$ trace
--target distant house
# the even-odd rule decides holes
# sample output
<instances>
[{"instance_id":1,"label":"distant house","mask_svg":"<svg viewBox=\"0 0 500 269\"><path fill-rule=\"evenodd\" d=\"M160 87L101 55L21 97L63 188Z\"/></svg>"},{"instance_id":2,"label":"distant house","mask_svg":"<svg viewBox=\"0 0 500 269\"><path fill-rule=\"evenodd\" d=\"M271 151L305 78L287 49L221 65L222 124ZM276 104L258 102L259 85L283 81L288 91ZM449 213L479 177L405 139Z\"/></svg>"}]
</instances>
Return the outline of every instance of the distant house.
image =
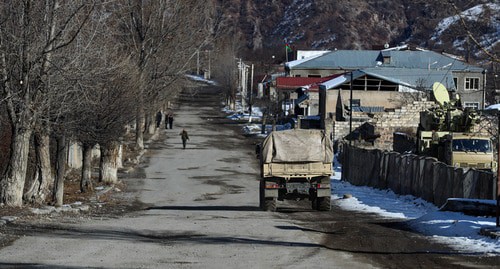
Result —
<instances>
[{"instance_id":1,"label":"distant house","mask_svg":"<svg viewBox=\"0 0 500 269\"><path fill-rule=\"evenodd\" d=\"M292 113L298 115L306 116L313 115L318 115L319 111L319 93L318 95L319 84L332 79L338 75L319 78L313 77L280 77L276 78L276 90L279 102L283 104L290 104L289 108L293 110Z\"/></svg>"},{"instance_id":2,"label":"distant house","mask_svg":"<svg viewBox=\"0 0 500 269\"><path fill-rule=\"evenodd\" d=\"M418 124L419 111L433 105L433 102L425 102L431 97L430 93L434 83L438 82L447 88L451 98L455 100L458 93L462 107L482 108L484 104L484 94L483 87L484 77L481 68L466 64L455 57L425 50L409 50L407 45L383 50L339 50L316 54L311 57L290 62L285 65L285 70L290 80L310 79L320 81L325 78L330 79L313 84L305 84L300 88L310 96L315 90L318 97L319 116L322 128L332 128L332 138L341 139L349 133L350 127L346 120L349 113L354 116L354 129L366 122L370 122L379 136L378 143L389 144L392 137L392 132L402 128L416 128ZM302 97L295 102L308 101L307 105L312 106L315 100ZM327 123L327 119L333 120L333 124Z\"/></svg>"},{"instance_id":3,"label":"distant house","mask_svg":"<svg viewBox=\"0 0 500 269\"><path fill-rule=\"evenodd\" d=\"M426 50L408 50L409 46L406 46L382 50L338 50L287 63L285 67L289 77L323 77L355 71L354 75L359 75L354 82L356 91L363 90L410 92L416 90L430 90L433 82L440 82L451 92L459 94L463 107L484 108L484 80L483 69L464 63L457 58ZM362 103L373 102L372 98L360 100ZM377 82L385 81L386 85L376 85ZM377 104L386 107L391 106L386 103ZM335 87L328 88L335 89Z\"/></svg>"}]
</instances>

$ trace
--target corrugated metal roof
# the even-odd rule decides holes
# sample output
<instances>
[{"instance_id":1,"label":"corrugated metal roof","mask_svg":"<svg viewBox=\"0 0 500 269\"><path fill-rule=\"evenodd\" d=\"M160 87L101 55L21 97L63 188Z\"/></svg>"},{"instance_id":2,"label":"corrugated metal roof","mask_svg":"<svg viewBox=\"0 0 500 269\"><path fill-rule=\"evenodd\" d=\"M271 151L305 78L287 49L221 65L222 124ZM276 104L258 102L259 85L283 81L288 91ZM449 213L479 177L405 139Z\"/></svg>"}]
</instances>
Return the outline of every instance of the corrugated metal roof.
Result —
<instances>
[{"instance_id":1,"label":"corrugated metal roof","mask_svg":"<svg viewBox=\"0 0 500 269\"><path fill-rule=\"evenodd\" d=\"M435 82L439 82L445 86L448 90L452 91L456 90L451 72L443 70L414 69L400 68L386 68L379 67L375 68L369 68L353 71L353 80L366 75L414 89L421 88L430 90ZM321 89L322 88L326 90L335 88L351 80L349 72L340 76L319 84Z\"/></svg>"},{"instance_id":2,"label":"corrugated metal roof","mask_svg":"<svg viewBox=\"0 0 500 269\"><path fill-rule=\"evenodd\" d=\"M448 90L452 91L456 90L451 72L446 70L420 69L396 68L383 68L379 67L377 68L368 68L360 70L366 74L375 77L395 83L401 85L413 88L417 88L432 89L433 82L439 82L445 86Z\"/></svg>"},{"instance_id":3,"label":"corrugated metal roof","mask_svg":"<svg viewBox=\"0 0 500 269\"><path fill-rule=\"evenodd\" d=\"M377 59L380 53L379 51L357 50L337 50L322 55L291 67L291 69L308 69L306 68L315 69L355 69L376 66Z\"/></svg>"},{"instance_id":4,"label":"corrugated metal roof","mask_svg":"<svg viewBox=\"0 0 500 269\"><path fill-rule=\"evenodd\" d=\"M332 76L322 77L278 77L276 80L276 87L282 89L296 89L300 87L305 87L318 84L329 80L340 75L330 75Z\"/></svg>"},{"instance_id":5,"label":"corrugated metal roof","mask_svg":"<svg viewBox=\"0 0 500 269\"><path fill-rule=\"evenodd\" d=\"M409 68L442 70L463 71L473 71L475 72L482 71L482 68L469 65L454 58L450 57L431 51L412 51L408 50L400 51L352 50L337 50L303 62L290 68L293 69L360 69L364 68L377 67ZM384 62L384 57L390 58L389 61Z\"/></svg>"},{"instance_id":6,"label":"corrugated metal roof","mask_svg":"<svg viewBox=\"0 0 500 269\"><path fill-rule=\"evenodd\" d=\"M341 75L330 80L323 82L318 85L320 89L326 89L326 90L334 88L342 84L343 84L351 79L351 74L352 72L352 78L353 80L365 75L365 73L359 70L355 70L355 71L347 73Z\"/></svg>"}]
</instances>

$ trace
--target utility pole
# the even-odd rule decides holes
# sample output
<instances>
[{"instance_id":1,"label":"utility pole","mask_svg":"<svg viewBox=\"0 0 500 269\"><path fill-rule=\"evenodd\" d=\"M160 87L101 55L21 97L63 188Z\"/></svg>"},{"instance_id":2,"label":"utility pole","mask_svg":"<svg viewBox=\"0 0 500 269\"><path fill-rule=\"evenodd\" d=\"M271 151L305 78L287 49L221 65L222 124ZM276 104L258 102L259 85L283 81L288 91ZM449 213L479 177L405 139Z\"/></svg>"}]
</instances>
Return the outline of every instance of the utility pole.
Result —
<instances>
[{"instance_id":1,"label":"utility pole","mask_svg":"<svg viewBox=\"0 0 500 269\"><path fill-rule=\"evenodd\" d=\"M200 63L199 54L199 50L197 50L197 74L199 77L200 73Z\"/></svg>"},{"instance_id":2,"label":"utility pole","mask_svg":"<svg viewBox=\"0 0 500 269\"><path fill-rule=\"evenodd\" d=\"M351 69L350 78L350 109L349 128L349 138L350 136L349 142L349 146L353 145L352 144L352 127L353 109L353 72Z\"/></svg>"},{"instance_id":3,"label":"utility pole","mask_svg":"<svg viewBox=\"0 0 500 269\"><path fill-rule=\"evenodd\" d=\"M211 79L211 63L210 54L210 50L208 50L208 79Z\"/></svg>"},{"instance_id":4,"label":"utility pole","mask_svg":"<svg viewBox=\"0 0 500 269\"><path fill-rule=\"evenodd\" d=\"M500 227L500 166L499 168L497 164L497 170L496 199L496 227ZM500 112L497 112L498 127L497 134L497 142L499 141L500 137ZM499 156L498 156L500 159L500 141L498 144L498 152Z\"/></svg>"},{"instance_id":5,"label":"utility pole","mask_svg":"<svg viewBox=\"0 0 500 269\"><path fill-rule=\"evenodd\" d=\"M252 113L253 97L253 86L254 68L254 64L252 64L251 67L250 83L250 87L249 106L249 114L250 114L249 118L249 122L251 122L252 117Z\"/></svg>"},{"instance_id":6,"label":"utility pole","mask_svg":"<svg viewBox=\"0 0 500 269\"><path fill-rule=\"evenodd\" d=\"M485 69L482 71L483 77L482 94L482 109L484 110L486 106L485 107L486 89L486 79L487 69Z\"/></svg>"}]
</instances>

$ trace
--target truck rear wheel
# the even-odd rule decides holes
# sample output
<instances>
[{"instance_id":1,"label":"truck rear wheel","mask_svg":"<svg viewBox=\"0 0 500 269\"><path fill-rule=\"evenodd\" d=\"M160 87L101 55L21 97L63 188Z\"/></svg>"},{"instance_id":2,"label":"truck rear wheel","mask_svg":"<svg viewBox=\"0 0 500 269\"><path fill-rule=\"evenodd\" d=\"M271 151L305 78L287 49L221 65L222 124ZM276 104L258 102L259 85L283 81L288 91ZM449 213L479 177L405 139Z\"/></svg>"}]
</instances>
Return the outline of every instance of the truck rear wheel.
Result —
<instances>
[{"instance_id":1,"label":"truck rear wheel","mask_svg":"<svg viewBox=\"0 0 500 269\"><path fill-rule=\"evenodd\" d=\"M264 183L261 179L259 189L259 207L260 209L264 209L265 199L265 194Z\"/></svg>"},{"instance_id":2,"label":"truck rear wheel","mask_svg":"<svg viewBox=\"0 0 500 269\"><path fill-rule=\"evenodd\" d=\"M316 198L317 202L317 210L322 211L330 211L331 209L331 197L329 196L325 197L318 197Z\"/></svg>"},{"instance_id":3,"label":"truck rear wheel","mask_svg":"<svg viewBox=\"0 0 500 269\"><path fill-rule=\"evenodd\" d=\"M317 197L316 197L312 199L311 202L311 206L313 210L317 210L318 208Z\"/></svg>"},{"instance_id":4,"label":"truck rear wheel","mask_svg":"<svg viewBox=\"0 0 500 269\"><path fill-rule=\"evenodd\" d=\"M277 198L271 197L265 197L265 181L261 179L259 189L259 206L261 210L275 212L277 208L276 204L277 202Z\"/></svg>"},{"instance_id":5,"label":"truck rear wheel","mask_svg":"<svg viewBox=\"0 0 500 269\"><path fill-rule=\"evenodd\" d=\"M276 198L265 198L262 209L265 211L275 212L277 208L276 204L277 200Z\"/></svg>"}]
</instances>

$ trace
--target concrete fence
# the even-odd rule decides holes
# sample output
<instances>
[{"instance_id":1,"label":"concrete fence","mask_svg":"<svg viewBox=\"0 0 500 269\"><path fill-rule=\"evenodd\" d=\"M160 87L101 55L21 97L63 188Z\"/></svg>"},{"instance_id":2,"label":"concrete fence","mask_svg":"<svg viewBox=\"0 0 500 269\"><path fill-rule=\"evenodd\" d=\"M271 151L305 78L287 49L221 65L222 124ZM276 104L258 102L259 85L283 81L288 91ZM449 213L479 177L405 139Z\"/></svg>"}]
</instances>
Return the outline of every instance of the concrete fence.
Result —
<instances>
[{"instance_id":1,"label":"concrete fence","mask_svg":"<svg viewBox=\"0 0 500 269\"><path fill-rule=\"evenodd\" d=\"M342 167L342 178L354 185L367 186L382 189L390 189L400 195L412 195L421 198L438 206L442 206L448 198L494 199L495 181L493 173L479 170L456 168L449 166L432 158L409 154L402 154L374 149L368 150L344 145L341 153Z\"/></svg>"}]
</instances>

